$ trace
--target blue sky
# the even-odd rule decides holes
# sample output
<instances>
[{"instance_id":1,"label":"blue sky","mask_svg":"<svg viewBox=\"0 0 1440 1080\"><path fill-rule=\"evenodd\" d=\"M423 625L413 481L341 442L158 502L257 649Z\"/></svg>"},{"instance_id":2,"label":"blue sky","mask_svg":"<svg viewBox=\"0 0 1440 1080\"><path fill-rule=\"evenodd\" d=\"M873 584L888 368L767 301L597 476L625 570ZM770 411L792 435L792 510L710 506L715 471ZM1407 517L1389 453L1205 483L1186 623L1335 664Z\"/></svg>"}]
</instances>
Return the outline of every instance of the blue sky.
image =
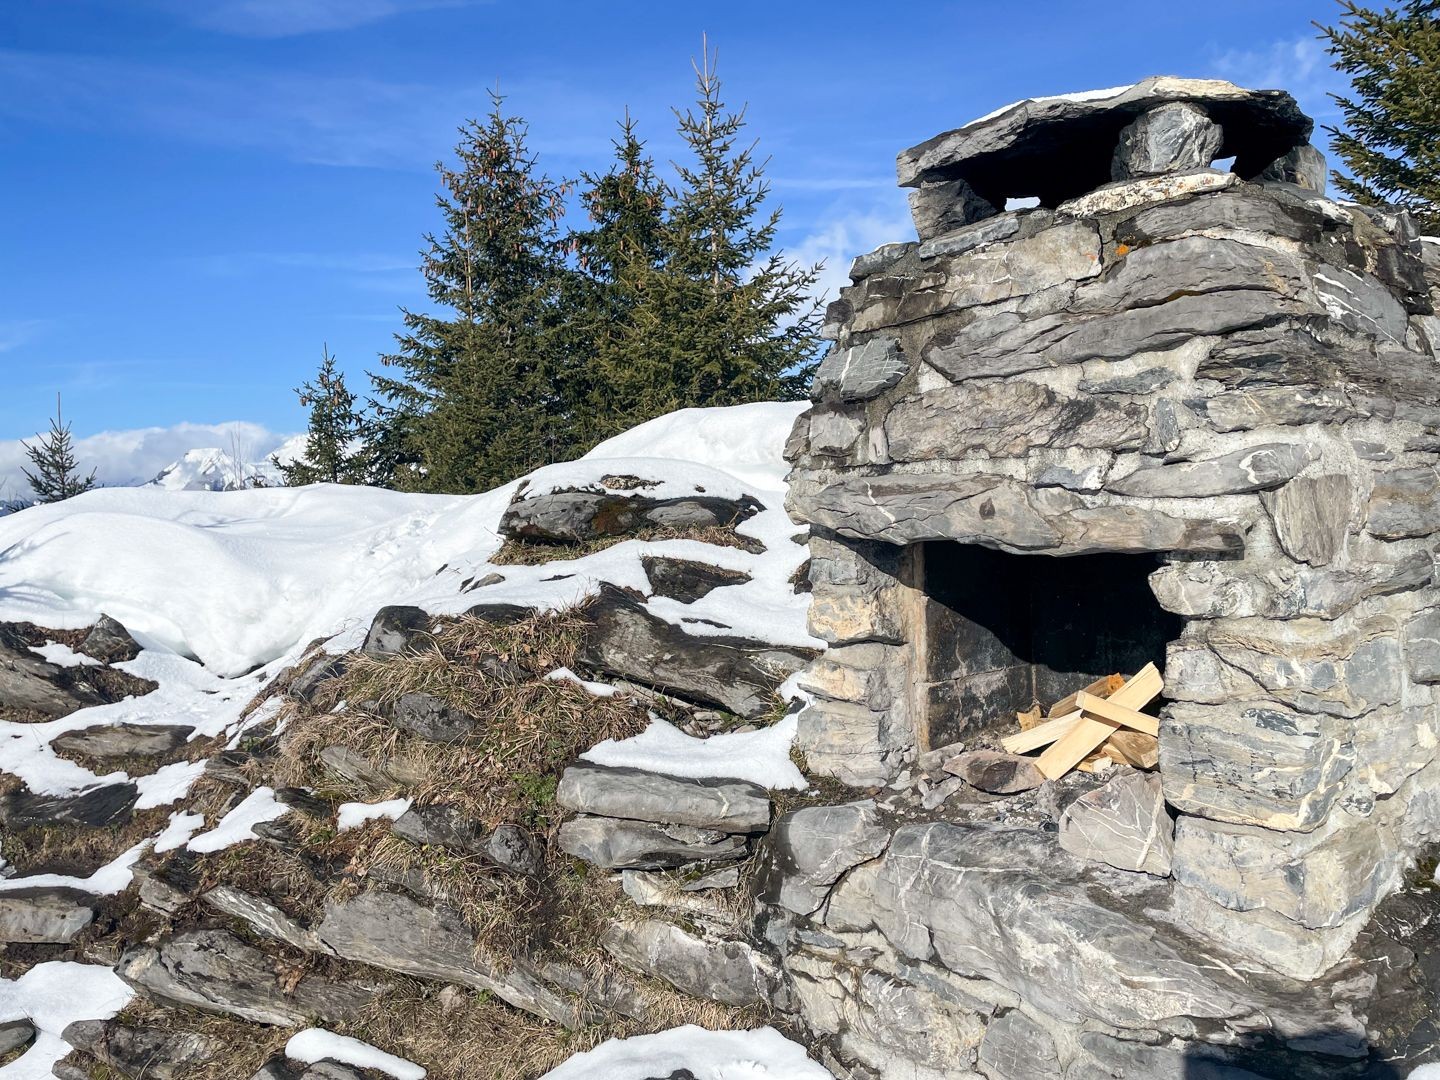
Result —
<instances>
[{"instance_id":1,"label":"blue sky","mask_svg":"<svg viewBox=\"0 0 1440 1080\"><path fill-rule=\"evenodd\" d=\"M1203 5L1142 2L765 3L481 2L474 0L6 0L0 14L0 445L41 428L59 390L77 434L246 420L256 444L304 425L291 389L310 375L325 341L357 384L399 326L398 305L424 305L416 254L421 233L435 225L433 161L447 155L457 123L486 109L486 90L497 84L531 125L532 144L553 176L604 167L615 121L628 106L659 160L677 153L669 107L688 103L702 30L718 48L727 100L745 103L785 216L781 241L794 255L829 261L832 283L856 253L908 235L908 219L892 173L896 151L1017 98L1128 83L1154 73L1226 77L1245 84L1289 87L1319 120L1333 119L1324 91L1338 88L1309 21L1334 17L1332 0L1208 0ZM189 427L157 452L205 435Z\"/></svg>"}]
</instances>

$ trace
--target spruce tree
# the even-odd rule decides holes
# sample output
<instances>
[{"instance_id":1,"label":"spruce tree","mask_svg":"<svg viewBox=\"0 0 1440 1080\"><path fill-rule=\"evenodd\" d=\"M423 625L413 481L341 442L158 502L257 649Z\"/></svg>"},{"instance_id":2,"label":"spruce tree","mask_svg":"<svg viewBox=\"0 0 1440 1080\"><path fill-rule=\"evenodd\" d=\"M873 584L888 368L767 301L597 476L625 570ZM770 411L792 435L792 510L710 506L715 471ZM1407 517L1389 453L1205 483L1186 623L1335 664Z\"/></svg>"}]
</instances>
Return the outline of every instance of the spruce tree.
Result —
<instances>
[{"instance_id":1,"label":"spruce tree","mask_svg":"<svg viewBox=\"0 0 1440 1080\"><path fill-rule=\"evenodd\" d=\"M1329 127L1333 148L1351 174L1333 173L1334 184L1347 195L1364 205L1395 204L1409 211L1424 233L1440 234L1440 0L1409 0L1397 9L1374 10L1358 6L1353 0L1341 0L1342 14L1336 27L1318 26L1338 69L1352 79L1352 96L1332 95L1343 115L1344 129Z\"/></svg>"},{"instance_id":2,"label":"spruce tree","mask_svg":"<svg viewBox=\"0 0 1440 1080\"><path fill-rule=\"evenodd\" d=\"M693 109L676 113L680 134L690 150L691 162L675 165L680 180L669 216L666 292L647 307L645 332L659 334L669 343L681 405L719 405L804 396L814 369L822 304L812 295L821 267L802 267L773 248L781 216L780 209L764 211L770 188L763 175L767 162L755 158L755 142L744 143L745 109L729 114L721 98L714 55L702 41L702 62L693 64L699 96Z\"/></svg>"},{"instance_id":3,"label":"spruce tree","mask_svg":"<svg viewBox=\"0 0 1440 1080\"><path fill-rule=\"evenodd\" d=\"M35 444L22 442L22 446L35 471L21 468L39 503L54 503L92 489L96 483L96 475L93 469L87 476L80 473L69 425L63 422L60 399L57 394L57 410L47 434L37 434Z\"/></svg>"},{"instance_id":4,"label":"spruce tree","mask_svg":"<svg viewBox=\"0 0 1440 1080\"><path fill-rule=\"evenodd\" d=\"M405 332L397 336L398 350L382 358L400 377L373 376L384 417L391 422L389 458L399 463L396 485L427 491L470 492L488 489L547 462L573 455L578 443L577 423L563 390L568 381L559 300L566 274L564 249L558 231L566 188L544 176L527 147L525 122L504 112L502 97L492 93L493 109L484 122L470 120L460 130L456 167L437 164L443 188L436 198L444 223L443 232L426 235L421 267L435 312L403 312Z\"/></svg>"},{"instance_id":5,"label":"spruce tree","mask_svg":"<svg viewBox=\"0 0 1440 1080\"><path fill-rule=\"evenodd\" d=\"M675 366L664 341L647 333L648 310L664 292L660 276L668 268L667 213L669 194L627 113L614 146L615 158L608 173L582 175L581 202L591 222L590 228L572 233L569 241L578 266L566 303L572 354L587 359L574 367L573 398L585 416L592 442L611 436L640 421L674 409L681 396L675 384Z\"/></svg>"},{"instance_id":6,"label":"spruce tree","mask_svg":"<svg viewBox=\"0 0 1440 1080\"><path fill-rule=\"evenodd\" d=\"M356 396L347 389L343 373L336 368L335 358L322 346L322 360L314 381L305 383L295 391L302 406L310 409L304 459L288 463L272 458L288 487L316 483L359 484L366 480L366 460L359 444L361 433L361 417L355 406Z\"/></svg>"}]
</instances>

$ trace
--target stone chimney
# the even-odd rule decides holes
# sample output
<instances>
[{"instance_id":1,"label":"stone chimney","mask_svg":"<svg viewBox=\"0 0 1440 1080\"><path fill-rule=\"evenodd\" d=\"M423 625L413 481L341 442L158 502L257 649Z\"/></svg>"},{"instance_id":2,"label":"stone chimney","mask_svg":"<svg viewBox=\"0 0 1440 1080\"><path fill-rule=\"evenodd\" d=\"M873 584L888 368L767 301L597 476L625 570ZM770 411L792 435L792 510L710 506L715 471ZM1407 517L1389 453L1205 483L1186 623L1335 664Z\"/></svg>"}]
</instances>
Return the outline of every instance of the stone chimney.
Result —
<instances>
[{"instance_id":1,"label":"stone chimney","mask_svg":"<svg viewBox=\"0 0 1440 1080\"><path fill-rule=\"evenodd\" d=\"M1287 92L1245 90L1224 82L1153 78L1129 88L1026 101L922 143L898 156L919 237L859 257L826 322L833 342L790 443L792 513L813 527L813 632L831 646L803 677L815 700L801 716L801 745L813 769L859 787L887 782L929 748L1014 729L1015 711L1054 700L1095 676L1155 662L1164 672L1159 775L1174 824L1173 909L1188 926L1293 977L1310 978L1336 964L1419 845L1440 837L1440 595L1434 583L1440 460L1440 244L1421 241L1405 214L1338 203L1324 196L1325 161L1308 143L1312 125Z\"/></svg>"}]
</instances>

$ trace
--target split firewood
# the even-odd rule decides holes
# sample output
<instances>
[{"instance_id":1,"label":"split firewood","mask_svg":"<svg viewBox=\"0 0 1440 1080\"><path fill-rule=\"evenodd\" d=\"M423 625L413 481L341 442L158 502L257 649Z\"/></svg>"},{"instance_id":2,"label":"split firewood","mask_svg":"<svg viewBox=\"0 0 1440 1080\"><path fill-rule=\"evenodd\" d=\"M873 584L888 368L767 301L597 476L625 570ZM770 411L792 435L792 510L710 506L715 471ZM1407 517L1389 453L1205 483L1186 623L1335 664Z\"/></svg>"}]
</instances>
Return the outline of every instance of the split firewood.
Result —
<instances>
[{"instance_id":1,"label":"split firewood","mask_svg":"<svg viewBox=\"0 0 1440 1080\"><path fill-rule=\"evenodd\" d=\"M1139 711L1120 704L1113 699L1103 699L1081 692L1078 696L1078 705L1082 713L1112 722L1127 728L1158 736L1158 720Z\"/></svg>"},{"instance_id":2,"label":"split firewood","mask_svg":"<svg viewBox=\"0 0 1440 1080\"><path fill-rule=\"evenodd\" d=\"M1153 769L1159 765L1159 743L1156 737L1136 731L1121 729L1112 734L1102 747L1102 751L1113 758L1117 757L1132 766L1144 769Z\"/></svg>"},{"instance_id":3,"label":"split firewood","mask_svg":"<svg viewBox=\"0 0 1440 1080\"><path fill-rule=\"evenodd\" d=\"M1044 713L1039 702L1035 702L1028 711L1015 713L1021 731L1028 731L1041 723L1044 717Z\"/></svg>"},{"instance_id":4,"label":"split firewood","mask_svg":"<svg viewBox=\"0 0 1440 1080\"><path fill-rule=\"evenodd\" d=\"M1113 674L1100 678L1078 691L1055 703L1047 713L1051 719L1076 711L1078 694L1086 693L1107 699L1125 684L1126 680L1124 676L1119 674Z\"/></svg>"},{"instance_id":5,"label":"split firewood","mask_svg":"<svg viewBox=\"0 0 1440 1080\"><path fill-rule=\"evenodd\" d=\"M1055 779L1074 768L1124 725L1119 721L1093 714L1082 709L1080 717L1066 733L1047 748L1037 761L1037 766L1048 779ZM1091 701L1124 708L1126 719L1132 720L1163 688L1163 680L1153 664L1149 664L1106 699L1089 696ZM1158 722L1153 733L1158 732Z\"/></svg>"},{"instance_id":6,"label":"split firewood","mask_svg":"<svg viewBox=\"0 0 1440 1080\"><path fill-rule=\"evenodd\" d=\"M1080 712L1076 710L1068 714L1043 721L1028 729L1002 739L1002 745L1007 752L1019 754L1039 749L1054 742L1066 734L1080 718Z\"/></svg>"}]
</instances>

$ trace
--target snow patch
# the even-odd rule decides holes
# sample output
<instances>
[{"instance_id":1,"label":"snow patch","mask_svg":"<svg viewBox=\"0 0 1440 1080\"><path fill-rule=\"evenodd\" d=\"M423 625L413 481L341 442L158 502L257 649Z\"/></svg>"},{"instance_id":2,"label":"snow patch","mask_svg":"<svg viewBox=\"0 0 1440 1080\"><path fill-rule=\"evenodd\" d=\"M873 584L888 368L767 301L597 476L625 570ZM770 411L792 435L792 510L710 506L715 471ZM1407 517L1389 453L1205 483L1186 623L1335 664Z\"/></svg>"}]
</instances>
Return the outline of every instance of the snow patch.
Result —
<instances>
[{"instance_id":1,"label":"snow patch","mask_svg":"<svg viewBox=\"0 0 1440 1080\"><path fill-rule=\"evenodd\" d=\"M267 786L262 786L251 792L244 800L225 815L214 829L193 838L187 845L187 850L197 853L212 853L244 841L254 839L253 826L278 819L290 809L275 798L274 790Z\"/></svg>"},{"instance_id":2,"label":"snow patch","mask_svg":"<svg viewBox=\"0 0 1440 1080\"><path fill-rule=\"evenodd\" d=\"M399 798L375 803L352 802L341 804L337 812L337 830L342 832L357 828L373 820L383 819L396 820L409 810L411 803L410 799Z\"/></svg>"},{"instance_id":3,"label":"snow patch","mask_svg":"<svg viewBox=\"0 0 1440 1080\"><path fill-rule=\"evenodd\" d=\"M0 979L0 1022L27 1019L37 1027L37 1037L29 1049L18 1059L0 1070L6 1080L53 1080L52 1066L72 1050L61 1037L64 1028L74 1021L110 1019L120 1012L133 997L133 991L108 967L64 961L52 961L36 965L14 981Z\"/></svg>"},{"instance_id":4,"label":"snow patch","mask_svg":"<svg viewBox=\"0 0 1440 1080\"><path fill-rule=\"evenodd\" d=\"M749 781L770 789L802 790L808 783L789 757L798 728L797 716L790 714L770 727L750 732L727 733L698 738L686 734L662 719L655 718L644 732L623 740L605 740L581 755L582 759L603 765L635 768L676 777L736 779Z\"/></svg>"},{"instance_id":5,"label":"snow patch","mask_svg":"<svg viewBox=\"0 0 1440 1080\"><path fill-rule=\"evenodd\" d=\"M135 845L110 862L85 877L57 874L24 875L0 879L0 892L40 887L58 887L71 888L97 896L115 895L125 891L133 879L133 866L150 846L151 841L147 839Z\"/></svg>"},{"instance_id":6,"label":"snow patch","mask_svg":"<svg viewBox=\"0 0 1440 1080\"><path fill-rule=\"evenodd\" d=\"M699 1080L835 1080L832 1073L808 1058L805 1049L768 1027L745 1031L709 1031L692 1024L653 1034L607 1041L591 1051L576 1055L540 1080L638 1080L666 1076L687 1069Z\"/></svg>"},{"instance_id":7,"label":"snow patch","mask_svg":"<svg viewBox=\"0 0 1440 1080\"><path fill-rule=\"evenodd\" d=\"M608 683L584 680L567 667L562 667L548 673L545 678L550 681L565 682L572 683L581 687L593 696L600 697L612 697L617 693L619 688L614 685Z\"/></svg>"},{"instance_id":8,"label":"snow patch","mask_svg":"<svg viewBox=\"0 0 1440 1080\"><path fill-rule=\"evenodd\" d=\"M69 646L63 643L51 641L41 646L31 646L30 651L39 655L50 664L60 667L93 666L103 666L101 662L92 657L76 652Z\"/></svg>"},{"instance_id":9,"label":"snow patch","mask_svg":"<svg viewBox=\"0 0 1440 1080\"><path fill-rule=\"evenodd\" d=\"M177 811L170 816L169 823L154 840L154 852L163 853L184 846L204 824L205 820L203 814L181 811Z\"/></svg>"},{"instance_id":10,"label":"snow patch","mask_svg":"<svg viewBox=\"0 0 1440 1080\"><path fill-rule=\"evenodd\" d=\"M285 1057L308 1064L313 1064L323 1060L330 1060L364 1069L376 1069L400 1080L424 1080L428 1072L424 1068L363 1042L318 1028L310 1028L301 1031L290 1038L285 1047Z\"/></svg>"}]
</instances>

